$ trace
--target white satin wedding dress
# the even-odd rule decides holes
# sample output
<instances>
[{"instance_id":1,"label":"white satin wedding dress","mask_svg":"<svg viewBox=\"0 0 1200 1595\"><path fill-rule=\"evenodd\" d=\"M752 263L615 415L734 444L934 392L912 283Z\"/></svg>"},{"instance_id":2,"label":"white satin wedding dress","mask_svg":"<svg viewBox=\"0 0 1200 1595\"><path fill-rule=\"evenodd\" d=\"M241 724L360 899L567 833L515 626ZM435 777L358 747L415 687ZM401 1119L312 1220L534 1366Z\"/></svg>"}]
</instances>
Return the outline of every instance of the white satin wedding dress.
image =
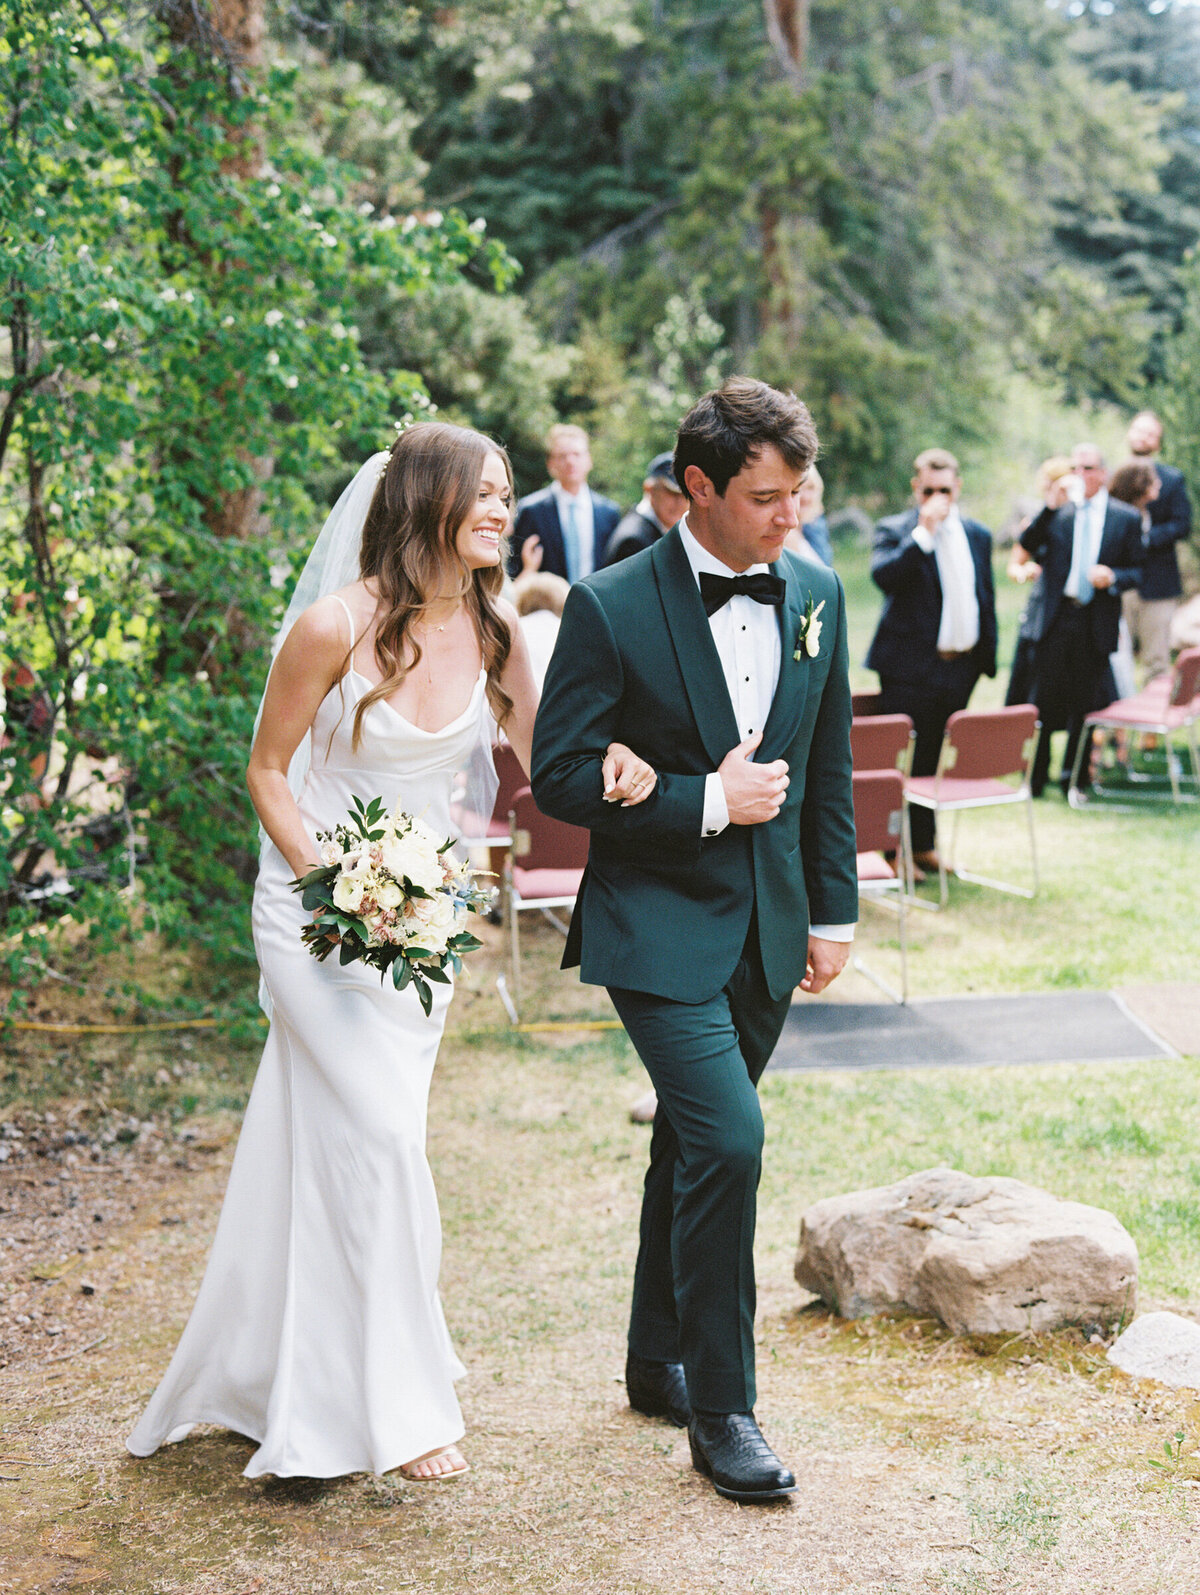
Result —
<instances>
[{"instance_id":1,"label":"white satin wedding dress","mask_svg":"<svg viewBox=\"0 0 1200 1595\"><path fill-rule=\"evenodd\" d=\"M464 1429L453 1383L465 1371L453 1352L438 1296L441 1232L435 1191L425 1152L427 1097L452 988L435 984L432 1014L426 1018L411 987L401 992L360 964L317 963L299 940L306 917L283 856L268 843L254 895L252 930L274 1015L239 1140L214 1244L196 1304L165 1375L126 1445L143 1457L202 1422L227 1427L258 1441L245 1475L329 1477L361 1471L379 1474L461 1438ZM380 700L369 709L357 751L351 745L353 710L369 683L352 669L322 702L313 723L311 766L298 805L312 832L330 829L348 814L351 795L397 802L449 836L451 781L488 738L489 719L482 671L463 713L439 731L425 733Z\"/></svg>"}]
</instances>

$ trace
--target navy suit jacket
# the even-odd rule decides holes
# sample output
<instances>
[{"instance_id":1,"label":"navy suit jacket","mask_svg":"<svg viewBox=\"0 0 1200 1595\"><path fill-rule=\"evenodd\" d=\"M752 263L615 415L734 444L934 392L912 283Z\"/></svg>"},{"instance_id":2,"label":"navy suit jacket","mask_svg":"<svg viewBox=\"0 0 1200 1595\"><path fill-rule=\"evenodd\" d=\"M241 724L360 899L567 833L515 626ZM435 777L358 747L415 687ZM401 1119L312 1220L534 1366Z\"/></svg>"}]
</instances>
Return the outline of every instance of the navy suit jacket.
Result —
<instances>
[{"instance_id":1,"label":"navy suit jacket","mask_svg":"<svg viewBox=\"0 0 1200 1595\"><path fill-rule=\"evenodd\" d=\"M937 644L942 612L942 591L935 553L925 553L913 539L919 513L915 509L880 520L876 528L871 564L872 578L885 595L884 607L865 663L883 678L917 683L930 689L969 690L979 675L996 675L997 629L992 564L992 536L983 525L967 518L962 519L976 573L976 594L979 610L979 640L966 658L950 660L939 659Z\"/></svg>"},{"instance_id":2,"label":"navy suit jacket","mask_svg":"<svg viewBox=\"0 0 1200 1595\"><path fill-rule=\"evenodd\" d=\"M1107 656L1119 647L1120 593L1139 584L1143 554L1141 516L1133 509L1110 497L1096 562L1112 569L1115 578L1110 588L1096 591L1087 607L1090 619L1092 643L1098 653ZM1042 567L1043 616L1039 640L1047 635L1062 605L1065 585L1070 573L1074 543L1075 508L1068 504L1055 511L1046 506L1020 536L1020 543Z\"/></svg>"},{"instance_id":3,"label":"navy suit jacket","mask_svg":"<svg viewBox=\"0 0 1200 1595\"><path fill-rule=\"evenodd\" d=\"M1182 473L1177 469L1156 463L1155 467L1160 483L1160 495L1149 505L1150 529L1143 537L1142 577L1138 587L1141 597L1148 600L1179 597L1182 589L1175 544L1191 536L1191 506Z\"/></svg>"},{"instance_id":4,"label":"navy suit jacket","mask_svg":"<svg viewBox=\"0 0 1200 1595\"><path fill-rule=\"evenodd\" d=\"M563 532L552 488L547 487L523 499L518 503L510 545L507 573L514 578L521 573L521 546L533 535L540 540L544 552L540 570L568 578ZM607 544L621 517L619 505L597 494L589 488L592 506L594 531L593 569L603 568Z\"/></svg>"}]
</instances>

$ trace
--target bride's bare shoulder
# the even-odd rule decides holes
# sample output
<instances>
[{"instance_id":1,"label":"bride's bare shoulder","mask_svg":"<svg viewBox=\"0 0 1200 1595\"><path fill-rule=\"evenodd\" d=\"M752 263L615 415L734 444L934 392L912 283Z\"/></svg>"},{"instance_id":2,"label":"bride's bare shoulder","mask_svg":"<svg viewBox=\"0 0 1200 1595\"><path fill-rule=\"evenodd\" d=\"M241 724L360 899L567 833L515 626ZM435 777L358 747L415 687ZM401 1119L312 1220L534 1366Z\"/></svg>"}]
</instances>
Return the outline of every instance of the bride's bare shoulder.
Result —
<instances>
[{"instance_id":1,"label":"bride's bare shoulder","mask_svg":"<svg viewBox=\"0 0 1200 1595\"><path fill-rule=\"evenodd\" d=\"M347 608L353 618L355 638L361 637L374 611L374 604L361 583L356 583L319 599L300 614L288 636L287 644L292 652L302 648L323 656L336 654L339 658L344 655L351 642Z\"/></svg>"}]
</instances>

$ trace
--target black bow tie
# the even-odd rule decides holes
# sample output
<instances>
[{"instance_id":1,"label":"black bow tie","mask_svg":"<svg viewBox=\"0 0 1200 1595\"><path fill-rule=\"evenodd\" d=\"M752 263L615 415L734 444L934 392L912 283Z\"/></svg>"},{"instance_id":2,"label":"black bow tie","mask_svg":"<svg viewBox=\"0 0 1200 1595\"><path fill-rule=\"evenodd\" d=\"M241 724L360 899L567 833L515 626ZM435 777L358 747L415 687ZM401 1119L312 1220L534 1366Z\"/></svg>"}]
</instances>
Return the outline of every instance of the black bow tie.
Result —
<instances>
[{"instance_id":1,"label":"black bow tie","mask_svg":"<svg viewBox=\"0 0 1200 1595\"><path fill-rule=\"evenodd\" d=\"M707 616L711 616L735 595L745 595L759 603L778 607L783 604L787 586L782 578L766 572L728 577L702 572L699 576L700 592Z\"/></svg>"}]
</instances>

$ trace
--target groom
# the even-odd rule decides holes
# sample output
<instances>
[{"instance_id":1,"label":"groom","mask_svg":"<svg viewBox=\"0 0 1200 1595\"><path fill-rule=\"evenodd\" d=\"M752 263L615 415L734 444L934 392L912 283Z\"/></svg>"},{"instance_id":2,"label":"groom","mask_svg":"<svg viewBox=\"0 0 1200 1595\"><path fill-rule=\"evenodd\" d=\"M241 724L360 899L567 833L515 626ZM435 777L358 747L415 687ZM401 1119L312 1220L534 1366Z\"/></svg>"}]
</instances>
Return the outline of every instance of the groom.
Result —
<instances>
[{"instance_id":1,"label":"groom","mask_svg":"<svg viewBox=\"0 0 1200 1595\"><path fill-rule=\"evenodd\" d=\"M542 811L591 830L591 848L564 958L587 982L605 985L658 1095L635 1273L626 1378L632 1407L688 1427L694 1465L731 1499L758 1503L791 1494L795 1478L770 1449L755 1424L753 1231L764 1128L756 1087L784 1024L794 987L819 993L844 967L857 910L845 605L833 571L783 552L784 537L798 525L797 496L818 447L811 416L794 396L739 376L701 398L679 426L673 471L689 502L685 520L651 547L571 588L535 727L532 781ZM625 740L658 771L657 789L640 807L609 806L601 795L600 765L612 740Z\"/></svg>"}]
</instances>

